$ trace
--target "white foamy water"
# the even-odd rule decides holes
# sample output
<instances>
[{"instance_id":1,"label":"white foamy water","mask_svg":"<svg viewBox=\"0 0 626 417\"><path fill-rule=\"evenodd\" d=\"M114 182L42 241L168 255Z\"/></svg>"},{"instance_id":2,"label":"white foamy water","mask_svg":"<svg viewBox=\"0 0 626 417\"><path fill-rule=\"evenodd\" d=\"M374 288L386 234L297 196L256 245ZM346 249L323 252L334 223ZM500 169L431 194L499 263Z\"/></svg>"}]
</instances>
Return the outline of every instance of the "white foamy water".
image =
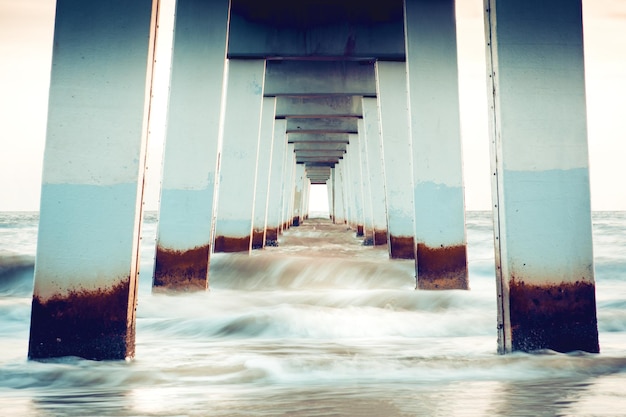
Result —
<instances>
[{"instance_id":1,"label":"white foamy water","mask_svg":"<svg viewBox=\"0 0 626 417\"><path fill-rule=\"evenodd\" d=\"M626 416L626 213L594 213L594 238L601 355L556 353L497 355L495 292L491 221L488 213L468 213L468 247L471 291L415 291L413 261L389 261L385 248L365 247L346 226L331 225L327 220L311 219L281 236L279 246L253 252L251 256L236 254L214 254L211 259L210 292L173 295L151 294L151 275L156 227L154 216L147 216L144 230L138 311L136 360L129 362L94 362L71 357L42 362L26 360L36 225L36 215L0 214L0 408L2 415L43 416L390 416Z\"/></svg>"}]
</instances>

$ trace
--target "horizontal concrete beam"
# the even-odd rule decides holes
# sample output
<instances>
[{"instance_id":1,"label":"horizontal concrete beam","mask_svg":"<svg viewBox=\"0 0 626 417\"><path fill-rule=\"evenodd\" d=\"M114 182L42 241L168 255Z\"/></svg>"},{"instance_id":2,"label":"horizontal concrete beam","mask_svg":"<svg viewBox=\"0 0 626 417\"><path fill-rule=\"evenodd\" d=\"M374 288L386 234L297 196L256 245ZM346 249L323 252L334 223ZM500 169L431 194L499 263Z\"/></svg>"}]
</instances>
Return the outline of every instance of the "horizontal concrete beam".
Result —
<instances>
[{"instance_id":1,"label":"horizontal concrete beam","mask_svg":"<svg viewBox=\"0 0 626 417\"><path fill-rule=\"evenodd\" d=\"M306 133L288 133L288 143L301 143L305 142L310 143L338 143L349 144L349 139L348 134L340 133L312 134Z\"/></svg>"},{"instance_id":2,"label":"horizontal concrete beam","mask_svg":"<svg viewBox=\"0 0 626 417\"><path fill-rule=\"evenodd\" d=\"M337 164L334 162L322 162L311 161L307 162L303 162L307 168L308 170L312 167L326 167L333 168Z\"/></svg>"},{"instance_id":3,"label":"horizontal concrete beam","mask_svg":"<svg viewBox=\"0 0 626 417\"><path fill-rule=\"evenodd\" d=\"M347 117L345 118L287 118L287 133L358 133L358 117Z\"/></svg>"},{"instance_id":4,"label":"horizontal concrete beam","mask_svg":"<svg viewBox=\"0 0 626 417\"><path fill-rule=\"evenodd\" d=\"M324 142L320 143L302 142L294 143L295 147L294 149L297 154L299 151L320 150L341 151L345 152L347 148L347 143L342 143L330 142L328 143Z\"/></svg>"},{"instance_id":5,"label":"horizontal concrete beam","mask_svg":"<svg viewBox=\"0 0 626 417\"><path fill-rule=\"evenodd\" d=\"M313 56L342 59L384 58L390 60L404 60L404 41L403 8L402 0L390 0L382 2L358 2L354 0L264 0L232 0L231 5L228 58L262 58L271 57L308 58Z\"/></svg>"},{"instance_id":6,"label":"horizontal concrete beam","mask_svg":"<svg viewBox=\"0 0 626 417\"><path fill-rule=\"evenodd\" d=\"M277 96L286 95L290 96L303 95L314 96L343 95L352 96L356 95L367 96L376 96L376 86L373 62L337 61L267 61L264 91L264 96Z\"/></svg>"},{"instance_id":7,"label":"horizontal concrete beam","mask_svg":"<svg viewBox=\"0 0 626 417\"><path fill-rule=\"evenodd\" d=\"M362 101L361 96L328 96L306 97L299 97L281 96L277 97L276 114L277 119L294 117L303 118L326 118L349 117L362 117Z\"/></svg>"},{"instance_id":8,"label":"horizontal concrete beam","mask_svg":"<svg viewBox=\"0 0 626 417\"><path fill-rule=\"evenodd\" d=\"M344 150L317 149L309 149L307 150L303 150L295 151L297 157L304 156L302 157L325 156L333 156L331 155L341 156L347 152Z\"/></svg>"},{"instance_id":9,"label":"horizontal concrete beam","mask_svg":"<svg viewBox=\"0 0 626 417\"><path fill-rule=\"evenodd\" d=\"M296 163L301 163L299 164L310 162L314 162L337 163L344 157L334 156L325 157L319 156L301 156L296 158Z\"/></svg>"}]
</instances>

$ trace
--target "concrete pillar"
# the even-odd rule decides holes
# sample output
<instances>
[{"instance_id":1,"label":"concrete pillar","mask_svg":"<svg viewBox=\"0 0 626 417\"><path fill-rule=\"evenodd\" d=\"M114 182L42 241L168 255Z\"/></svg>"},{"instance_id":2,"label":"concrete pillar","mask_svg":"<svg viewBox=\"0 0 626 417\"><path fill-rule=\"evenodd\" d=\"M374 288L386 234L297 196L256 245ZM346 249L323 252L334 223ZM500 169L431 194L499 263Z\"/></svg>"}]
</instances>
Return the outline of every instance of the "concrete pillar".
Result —
<instances>
[{"instance_id":1,"label":"concrete pillar","mask_svg":"<svg viewBox=\"0 0 626 417\"><path fill-rule=\"evenodd\" d=\"M266 229L265 244L269 246L277 246L278 242L278 237L282 221L281 218L282 207L281 203L282 199L283 187L285 180L285 157L287 145L286 130L286 119L279 119L274 121L274 131L273 148L270 173L270 186L268 198L267 223Z\"/></svg>"},{"instance_id":2,"label":"concrete pillar","mask_svg":"<svg viewBox=\"0 0 626 417\"><path fill-rule=\"evenodd\" d=\"M246 252L250 250L251 244L252 220L255 195L255 181L263 91L265 60L228 60L227 65L228 76L223 114L222 149L219 176L219 187L214 252Z\"/></svg>"},{"instance_id":3,"label":"concrete pillar","mask_svg":"<svg viewBox=\"0 0 626 417\"><path fill-rule=\"evenodd\" d=\"M28 355L32 359L72 356L98 360L132 358L135 351L135 315L139 259L139 245L147 135L149 97L156 32L157 3L149 0L90 2L75 0L59 0L56 4L55 28L45 153Z\"/></svg>"},{"instance_id":4,"label":"concrete pillar","mask_svg":"<svg viewBox=\"0 0 626 417\"><path fill-rule=\"evenodd\" d=\"M376 75L379 109L379 115L384 164L389 241L389 251L391 258L414 259L414 228L413 177L407 90L407 81L406 66L404 62L393 62L377 61L376 66Z\"/></svg>"},{"instance_id":5,"label":"concrete pillar","mask_svg":"<svg viewBox=\"0 0 626 417\"><path fill-rule=\"evenodd\" d=\"M577 350L599 352L596 311L589 184L581 1L557 0L548 3L538 0L486 1L486 31L491 117L492 169L498 305L499 351L550 349L563 352Z\"/></svg>"},{"instance_id":6,"label":"concrete pillar","mask_svg":"<svg viewBox=\"0 0 626 417\"><path fill-rule=\"evenodd\" d=\"M364 220L363 197L363 191L361 171L361 160L359 134L350 134L349 137L350 144L348 146L348 151L346 154L346 158L349 164L350 178L351 204L354 208L352 219L357 238L364 236Z\"/></svg>"},{"instance_id":7,"label":"concrete pillar","mask_svg":"<svg viewBox=\"0 0 626 417\"><path fill-rule=\"evenodd\" d=\"M413 173L415 217L415 236L417 249L416 272L418 289L468 289L464 200L460 127L455 9L454 0L405 0L406 61L409 84L409 93L413 158Z\"/></svg>"},{"instance_id":8,"label":"concrete pillar","mask_svg":"<svg viewBox=\"0 0 626 417\"><path fill-rule=\"evenodd\" d=\"M301 220L301 222L306 221L307 217L308 194L309 188L309 181L306 175L306 166L304 166L304 171L305 169L303 180L302 198L300 206Z\"/></svg>"},{"instance_id":9,"label":"concrete pillar","mask_svg":"<svg viewBox=\"0 0 626 417\"><path fill-rule=\"evenodd\" d=\"M335 168L330 166L330 172L328 180L326 182L326 186L329 218L334 224L335 220L335 200L334 182Z\"/></svg>"},{"instance_id":10,"label":"concrete pillar","mask_svg":"<svg viewBox=\"0 0 626 417\"><path fill-rule=\"evenodd\" d=\"M282 220L281 230L289 229L292 221L292 213L291 208L293 200L294 181L295 173L295 166L294 143L288 143L285 155L285 167L286 171L285 180L283 186L282 212L281 216Z\"/></svg>"},{"instance_id":11,"label":"concrete pillar","mask_svg":"<svg viewBox=\"0 0 626 417\"><path fill-rule=\"evenodd\" d=\"M153 286L155 290L161 288L173 290L207 290L214 199L215 177L217 161L220 112L221 107L228 11L228 1L209 2L202 0L178 0L176 8L175 32L173 48L166 142L165 146Z\"/></svg>"},{"instance_id":12,"label":"concrete pillar","mask_svg":"<svg viewBox=\"0 0 626 417\"><path fill-rule=\"evenodd\" d=\"M381 142L378 117L377 99L373 97L363 97L362 101L363 115L363 129L367 148L368 166L368 177L370 182L371 192L372 215L374 239L374 245L386 245L388 240L385 186Z\"/></svg>"},{"instance_id":13,"label":"concrete pillar","mask_svg":"<svg viewBox=\"0 0 626 417\"><path fill-rule=\"evenodd\" d=\"M252 249L260 249L264 247L266 230L269 189L270 183L270 168L272 163L273 153L272 155L274 135L274 120L276 101L276 97L264 97L263 101L258 153L258 157L256 179L256 193L254 209L252 245Z\"/></svg>"},{"instance_id":14,"label":"concrete pillar","mask_svg":"<svg viewBox=\"0 0 626 417\"><path fill-rule=\"evenodd\" d=\"M335 166L335 214L336 218L335 223L338 224L347 224L346 201L344 179L343 173L345 164L344 165L345 159Z\"/></svg>"},{"instance_id":15,"label":"concrete pillar","mask_svg":"<svg viewBox=\"0 0 626 417\"><path fill-rule=\"evenodd\" d=\"M300 222L304 220L302 210L303 196L306 177L305 176L305 168L304 164L296 164L295 169L294 186L292 224L295 226L299 226Z\"/></svg>"},{"instance_id":16,"label":"concrete pillar","mask_svg":"<svg viewBox=\"0 0 626 417\"><path fill-rule=\"evenodd\" d=\"M349 150L349 144L347 147L347 152L342 162L342 171L341 169L343 191L344 195L344 206L346 222L349 228L352 228L356 230L356 225L355 212L351 172L351 160L348 154Z\"/></svg>"},{"instance_id":17,"label":"concrete pillar","mask_svg":"<svg viewBox=\"0 0 626 417\"><path fill-rule=\"evenodd\" d=\"M374 242L373 216L371 191L370 172L368 164L367 143L367 138L364 127L364 119L358 119L359 133L359 147L361 164L360 165L360 171L362 180L363 200L364 238L364 245L373 246Z\"/></svg>"}]
</instances>

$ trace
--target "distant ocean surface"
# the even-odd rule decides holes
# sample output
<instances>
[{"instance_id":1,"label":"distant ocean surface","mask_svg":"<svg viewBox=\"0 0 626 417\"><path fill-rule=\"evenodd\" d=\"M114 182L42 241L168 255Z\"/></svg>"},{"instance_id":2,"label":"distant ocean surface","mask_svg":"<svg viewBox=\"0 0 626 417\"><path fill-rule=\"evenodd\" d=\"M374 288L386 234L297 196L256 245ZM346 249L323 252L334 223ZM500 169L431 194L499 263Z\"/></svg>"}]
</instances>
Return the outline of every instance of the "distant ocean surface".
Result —
<instances>
[{"instance_id":1,"label":"distant ocean surface","mask_svg":"<svg viewBox=\"0 0 626 417\"><path fill-rule=\"evenodd\" d=\"M151 282L157 217L151 212L144 221L137 327L136 360L95 362L72 357L44 361L27 361L27 352L38 213L0 213L0 416L370 416L374 417L427 416L626 416L626 212L593 212L595 267L601 354L555 353L497 355L496 350L496 298L491 213L470 211L466 217L471 291L415 291L413 261L390 261L385 248L365 247L346 226L332 225L328 220L313 218L283 234L278 245L251 254L214 254L211 259L210 292L174 295L151 294Z\"/></svg>"}]
</instances>

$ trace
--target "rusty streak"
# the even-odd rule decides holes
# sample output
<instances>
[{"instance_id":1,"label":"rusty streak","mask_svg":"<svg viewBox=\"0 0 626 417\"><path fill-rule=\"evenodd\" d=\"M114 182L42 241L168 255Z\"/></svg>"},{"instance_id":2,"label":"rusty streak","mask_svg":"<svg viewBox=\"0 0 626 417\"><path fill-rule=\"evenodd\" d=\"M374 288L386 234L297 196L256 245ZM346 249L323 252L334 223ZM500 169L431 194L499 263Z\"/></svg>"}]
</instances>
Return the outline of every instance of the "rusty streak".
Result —
<instances>
[{"instance_id":1,"label":"rusty streak","mask_svg":"<svg viewBox=\"0 0 626 417\"><path fill-rule=\"evenodd\" d=\"M135 351L135 321L128 316L131 299L129 292L130 277L126 277L123 281L110 288L91 290L72 290L66 295L56 295L46 300L34 295L32 302L31 322L28 358L33 359L40 359L67 356L76 356L93 360L121 360L134 357Z\"/></svg>"},{"instance_id":2,"label":"rusty streak","mask_svg":"<svg viewBox=\"0 0 626 417\"><path fill-rule=\"evenodd\" d=\"M362 225L357 224L356 229L356 236L359 237L364 236L364 226Z\"/></svg>"},{"instance_id":3,"label":"rusty streak","mask_svg":"<svg viewBox=\"0 0 626 417\"><path fill-rule=\"evenodd\" d=\"M442 246L438 248L433 248L421 243L417 244L417 287L420 289L432 290L441 289L469 289L467 266L466 245L446 246Z\"/></svg>"},{"instance_id":4,"label":"rusty streak","mask_svg":"<svg viewBox=\"0 0 626 417\"><path fill-rule=\"evenodd\" d=\"M206 290L208 287L208 270L210 251L210 245L203 245L186 251L170 250L157 246L156 253L153 287L156 290L161 289L165 290L184 291L189 291Z\"/></svg>"},{"instance_id":5,"label":"rusty streak","mask_svg":"<svg viewBox=\"0 0 626 417\"><path fill-rule=\"evenodd\" d=\"M248 252L250 248L250 236L245 237L241 238L228 237L224 236L217 236L215 239L214 252L225 252L229 253L236 252Z\"/></svg>"},{"instance_id":6,"label":"rusty streak","mask_svg":"<svg viewBox=\"0 0 626 417\"><path fill-rule=\"evenodd\" d=\"M414 237L399 236L395 236L391 235L389 239L391 247L390 251L392 259L415 259Z\"/></svg>"},{"instance_id":7,"label":"rusty streak","mask_svg":"<svg viewBox=\"0 0 626 417\"><path fill-rule=\"evenodd\" d=\"M549 349L561 352L568 352L579 350L594 353L599 353L599 347L596 312L595 285L589 282L579 281L572 283L548 284L542 285L526 284L525 282L512 277L509 283L510 316L512 349L519 351L532 351L540 349Z\"/></svg>"}]
</instances>

